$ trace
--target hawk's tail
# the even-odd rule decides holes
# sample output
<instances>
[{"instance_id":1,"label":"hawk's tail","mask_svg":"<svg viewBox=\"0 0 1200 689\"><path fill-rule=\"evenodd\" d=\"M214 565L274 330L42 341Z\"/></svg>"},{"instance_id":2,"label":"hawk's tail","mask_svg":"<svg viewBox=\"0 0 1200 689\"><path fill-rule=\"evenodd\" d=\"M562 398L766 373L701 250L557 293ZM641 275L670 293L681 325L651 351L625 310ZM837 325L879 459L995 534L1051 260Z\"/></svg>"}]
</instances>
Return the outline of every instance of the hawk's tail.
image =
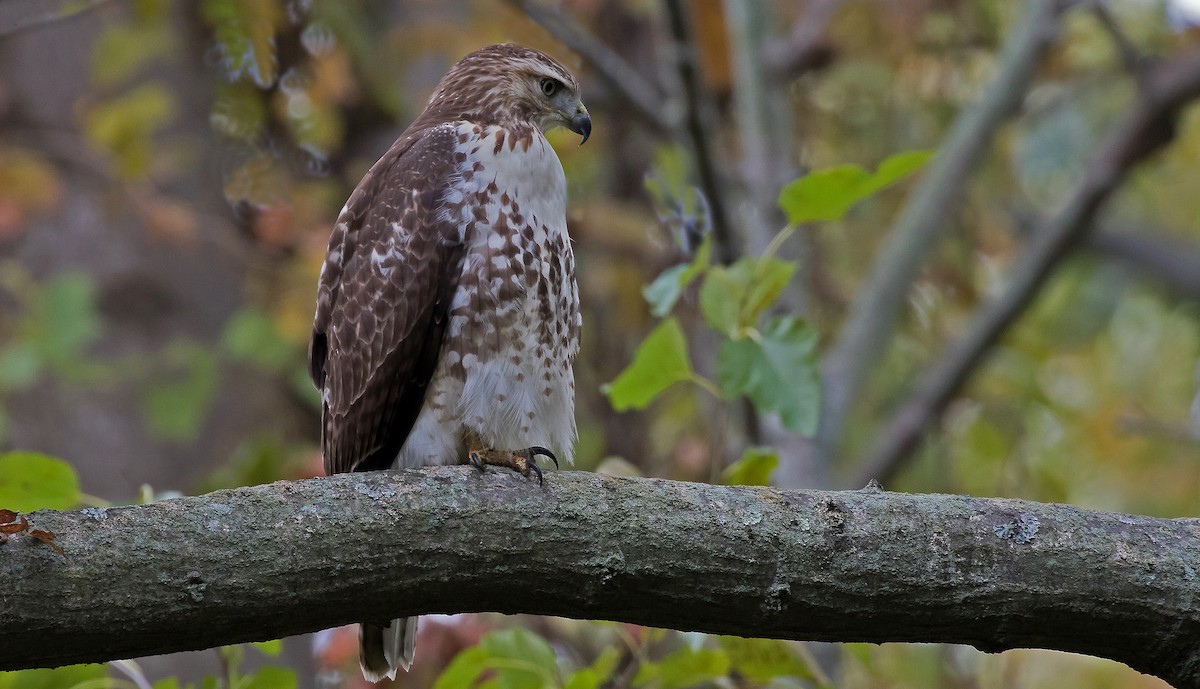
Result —
<instances>
[{"instance_id":1,"label":"hawk's tail","mask_svg":"<svg viewBox=\"0 0 1200 689\"><path fill-rule=\"evenodd\" d=\"M393 619L386 627L364 622L360 626L360 664L364 677L370 682L378 682L386 678L394 680L398 666L407 671L410 667L414 656L418 617Z\"/></svg>"}]
</instances>

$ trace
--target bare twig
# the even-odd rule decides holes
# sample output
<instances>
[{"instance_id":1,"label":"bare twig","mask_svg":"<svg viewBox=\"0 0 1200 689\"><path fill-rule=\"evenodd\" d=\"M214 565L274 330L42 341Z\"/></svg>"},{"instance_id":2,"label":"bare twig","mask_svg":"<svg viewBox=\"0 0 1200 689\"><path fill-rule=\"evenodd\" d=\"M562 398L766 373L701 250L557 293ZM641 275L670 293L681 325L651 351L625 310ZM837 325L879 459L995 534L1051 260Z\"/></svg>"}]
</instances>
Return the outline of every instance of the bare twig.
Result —
<instances>
[{"instance_id":1,"label":"bare twig","mask_svg":"<svg viewBox=\"0 0 1200 689\"><path fill-rule=\"evenodd\" d=\"M553 7L536 0L506 0L508 4L524 12L530 19L543 27L556 39L583 58L610 89L632 106L632 114L663 138L674 138L675 123L669 118L664 98L657 87L647 80L624 59L571 17Z\"/></svg>"},{"instance_id":2,"label":"bare twig","mask_svg":"<svg viewBox=\"0 0 1200 689\"><path fill-rule=\"evenodd\" d=\"M1091 236L1085 245L1088 250L1129 267L1147 280L1159 283L1170 292L1179 297L1200 301L1200 247L1163 236L1147 235L1130 231L1115 231L1105 230Z\"/></svg>"},{"instance_id":3,"label":"bare twig","mask_svg":"<svg viewBox=\"0 0 1200 689\"><path fill-rule=\"evenodd\" d=\"M685 103L685 124L690 147L696 160L701 189L709 201L715 247L718 260L723 263L731 263L740 253L730 220L724 186L720 179L713 142L715 138L707 121L710 110L697 67L697 60L683 0L664 0L671 35L674 42L674 51Z\"/></svg>"},{"instance_id":4,"label":"bare twig","mask_svg":"<svg viewBox=\"0 0 1200 689\"><path fill-rule=\"evenodd\" d=\"M912 396L892 416L855 480L856 484L874 477L886 483L903 464L932 420L942 411L1006 329L1017 319L1064 256L1086 239L1100 206L1117 188L1134 165L1173 139L1175 119L1182 107L1200 95L1200 49L1194 49L1147 72L1138 100L1124 119L1111 131L1092 160L1083 169L1083 178L1063 209L1034 234L1031 244L1017 263L1009 285L999 297L980 310L970 322L965 336L921 378Z\"/></svg>"},{"instance_id":5,"label":"bare twig","mask_svg":"<svg viewBox=\"0 0 1200 689\"><path fill-rule=\"evenodd\" d=\"M1031 82L1040 57L1058 31L1061 8L1059 0L1030 0L1021 23L1013 30L999 58L995 76L977 102L962 113L900 213L879 252L866 281L859 290L835 342L824 361L822 412L817 438L818 461L829 463L840 439L845 417L866 377L885 348L924 257L947 226L946 217L962 196L964 187L1000 125L1018 105Z\"/></svg>"},{"instance_id":6,"label":"bare twig","mask_svg":"<svg viewBox=\"0 0 1200 689\"><path fill-rule=\"evenodd\" d=\"M53 529L66 551L65 557L28 538L0 545L1 625L6 631L0 669L63 665L269 639L356 621L430 613L488 611L557 615L750 636L835 641L931 641L969 643L989 652L1018 647L1052 648L1112 658L1186 688L1200 687L1200 582L1193 570L1200 557L1197 520L1141 517L1015 500L861 491L793 491L610 477L580 472L549 473L543 487L516 474L462 466L356 474L259 486L135 506L28 515L38 527Z\"/></svg>"},{"instance_id":7,"label":"bare twig","mask_svg":"<svg viewBox=\"0 0 1200 689\"><path fill-rule=\"evenodd\" d=\"M827 26L845 0L813 0L806 8L804 13L794 26L785 40L769 43L764 55L766 63L777 80L793 79L808 71L821 67L831 58L832 50L825 37Z\"/></svg>"},{"instance_id":8,"label":"bare twig","mask_svg":"<svg viewBox=\"0 0 1200 689\"><path fill-rule=\"evenodd\" d=\"M1143 280L1155 283L1178 298L1200 301L1200 245L1171 237L1164 230L1152 228L1118 228L1112 224L1103 222L1088 233L1083 248L1097 257L1119 265ZM1046 219L1028 211L1017 211L1012 214L1019 234L1026 240L1048 224Z\"/></svg>"}]
</instances>

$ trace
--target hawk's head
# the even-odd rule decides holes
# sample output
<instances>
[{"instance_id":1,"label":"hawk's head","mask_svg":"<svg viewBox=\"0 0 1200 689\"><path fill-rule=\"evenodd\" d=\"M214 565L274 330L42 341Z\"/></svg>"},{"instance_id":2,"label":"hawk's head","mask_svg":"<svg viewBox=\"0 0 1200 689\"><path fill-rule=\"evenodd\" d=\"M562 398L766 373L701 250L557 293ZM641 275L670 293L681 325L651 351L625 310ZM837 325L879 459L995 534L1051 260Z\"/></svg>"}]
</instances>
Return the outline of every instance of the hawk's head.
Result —
<instances>
[{"instance_id":1,"label":"hawk's head","mask_svg":"<svg viewBox=\"0 0 1200 689\"><path fill-rule=\"evenodd\" d=\"M449 119L465 119L483 124L504 124L514 121L533 124L544 132L561 125L583 136L583 141L587 140L591 130L590 116L580 99L578 82L564 67L544 53L528 48L511 44L499 44L486 47L469 54L452 67L439 83L428 103L424 116Z\"/></svg>"}]
</instances>

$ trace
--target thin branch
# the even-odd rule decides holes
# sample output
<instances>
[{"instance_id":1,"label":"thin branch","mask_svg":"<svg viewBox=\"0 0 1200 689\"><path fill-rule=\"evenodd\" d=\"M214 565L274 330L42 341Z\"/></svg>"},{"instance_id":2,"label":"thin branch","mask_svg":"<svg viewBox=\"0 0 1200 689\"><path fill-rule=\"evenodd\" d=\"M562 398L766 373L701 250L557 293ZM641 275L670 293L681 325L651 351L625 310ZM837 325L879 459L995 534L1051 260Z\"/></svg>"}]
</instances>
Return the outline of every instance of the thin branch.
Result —
<instances>
[{"instance_id":1,"label":"thin branch","mask_svg":"<svg viewBox=\"0 0 1200 689\"><path fill-rule=\"evenodd\" d=\"M505 0L508 4L525 13L530 19L544 28L557 40L582 57L613 92L617 94L631 106L633 115L648 126L658 135L669 139L674 137L675 123L671 121L664 106L665 100L659 89L646 79L617 53L568 15L557 9L536 0Z\"/></svg>"},{"instance_id":2,"label":"thin branch","mask_svg":"<svg viewBox=\"0 0 1200 689\"><path fill-rule=\"evenodd\" d=\"M1091 4L1091 11L1112 41L1119 55L1126 70L1135 76L1139 76L1145 63L1145 59L1134 45L1113 15L1106 0L1093 0Z\"/></svg>"},{"instance_id":3,"label":"thin branch","mask_svg":"<svg viewBox=\"0 0 1200 689\"><path fill-rule=\"evenodd\" d=\"M1165 230L1150 228L1120 228L1102 221L1099 226L1088 233L1083 248L1097 257L1119 265L1142 280L1155 283L1177 298L1200 301L1200 245L1169 236ZM1028 211L1017 211L1012 214L1018 233L1026 242L1034 233L1047 224L1046 219Z\"/></svg>"},{"instance_id":4,"label":"thin branch","mask_svg":"<svg viewBox=\"0 0 1200 689\"><path fill-rule=\"evenodd\" d=\"M756 0L724 0L723 5L734 74L732 96L734 117L737 127L737 168L741 173L738 194L733 197L745 252L758 255L774 249L786 220L777 202L780 189L801 173L794 138L790 89L780 84L762 50L780 31L778 14L773 4ZM747 426L756 429L759 440L780 450L781 455L795 458L781 467L774 478L778 487L824 487L829 484L825 476L806 460L811 441L787 429L772 416L746 416ZM778 306L786 311L803 315L810 312L808 280L802 276L780 295ZM811 265L812 240L802 231L790 240L786 257L807 268ZM827 18L813 17L814 11L830 3L820 2L810 6L799 23L819 37Z\"/></svg>"},{"instance_id":5,"label":"thin branch","mask_svg":"<svg viewBox=\"0 0 1200 689\"><path fill-rule=\"evenodd\" d=\"M921 263L949 224L945 220L964 195L963 190L971 174L987 150L996 131L1022 99L1032 81L1037 64L1060 27L1060 0L1029 0L1022 23L1013 29L999 57L995 76L982 93L980 100L962 113L900 213L877 256L865 284L859 290L845 322L824 361L822 410L817 439L818 461L830 462L840 439L845 418L867 376L886 347Z\"/></svg>"},{"instance_id":6,"label":"thin branch","mask_svg":"<svg viewBox=\"0 0 1200 689\"><path fill-rule=\"evenodd\" d=\"M802 16L795 24L785 40L770 43L764 52L764 58L776 80L783 81L797 78L804 73L823 66L831 59L833 51L826 38L826 29L844 0L815 0L808 4Z\"/></svg>"},{"instance_id":7,"label":"thin branch","mask_svg":"<svg viewBox=\"0 0 1200 689\"><path fill-rule=\"evenodd\" d=\"M701 188L709 203L717 258L722 263L732 263L740 253L730 220L724 184L720 180L714 147L715 136L706 121L709 108L700 78L696 56L685 6L682 0L664 0L671 35L674 42L674 51L685 103L685 124L691 149L696 161Z\"/></svg>"},{"instance_id":8,"label":"thin branch","mask_svg":"<svg viewBox=\"0 0 1200 689\"><path fill-rule=\"evenodd\" d=\"M8 36L29 29L76 17L110 2L112 0L63 0L54 4L47 10L47 0L9 0L0 4L0 37ZM18 8L26 6L24 11Z\"/></svg>"},{"instance_id":9,"label":"thin branch","mask_svg":"<svg viewBox=\"0 0 1200 689\"><path fill-rule=\"evenodd\" d=\"M7 630L0 670L106 660L276 638L352 622L417 614L492 611L588 618L745 636L835 641L968 643L990 652L1019 647L1051 648L1113 658L1184 687L1200 687L1200 528L1196 520L1137 517L1015 500L859 491L797 492L603 476L579 472L549 473L544 486L511 473L460 467L358 474L237 489L137 506L29 514L35 528L52 530L66 557L32 539L16 536L0 547L0 626Z\"/></svg>"},{"instance_id":10,"label":"thin branch","mask_svg":"<svg viewBox=\"0 0 1200 689\"><path fill-rule=\"evenodd\" d=\"M1181 108L1200 95L1200 49L1194 49L1147 72L1138 99L1127 116L1111 131L1092 160L1083 169L1081 182L1062 209L1033 235L1031 244L1018 261L1008 286L999 297L979 311L968 325L966 335L922 377L910 399L892 416L855 481L876 478L885 482L897 472L917 444L926 428L953 398L998 339L1022 313L1063 258L1086 239L1101 206L1118 187L1133 166L1171 141L1174 135L1175 120Z\"/></svg>"},{"instance_id":11,"label":"thin branch","mask_svg":"<svg viewBox=\"0 0 1200 689\"><path fill-rule=\"evenodd\" d=\"M764 252L786 220L777 204L779 189L797 175L793 151L791 125L792 115L786 89L780 88L768 76L761 53L761 47L778 25L773 6L758 0L724 0L723 5L732 56L731 61L734 73L733 103L736 120L741 175L745 190L743 202L749 213L738 213L744 217L741 228L745 234L747 249L756 254Z\"/></svg>"},{"instance_id":12,"label":"thin branch","mask_svg":"<svg viewBox=\"0 0 1200 689\"><path fill-rule=\"evenodd\" d=\"M1085 246L1089 251L1127 266L1147 280L1158 283L1178 297L1200 301L1200 247L1163 236L1147 235L1130 231L1114 231L1104 230L1090 237Z\"/></svg>"}]
</instances>

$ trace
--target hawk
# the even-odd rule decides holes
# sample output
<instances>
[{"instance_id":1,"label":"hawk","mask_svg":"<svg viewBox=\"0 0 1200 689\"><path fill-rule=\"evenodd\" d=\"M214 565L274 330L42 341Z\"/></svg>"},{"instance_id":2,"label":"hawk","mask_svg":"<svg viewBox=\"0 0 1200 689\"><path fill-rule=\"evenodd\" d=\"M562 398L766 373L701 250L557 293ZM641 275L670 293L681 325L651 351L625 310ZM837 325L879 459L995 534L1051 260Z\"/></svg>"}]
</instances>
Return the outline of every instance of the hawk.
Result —
<instances>
[{"instance_id":1,"label":"hawk","mask_svg":"<svg viewBox=\"0 0 1200 689\"><path fill-rule=\"evenodd\" d=\"M441 79L424 110L358 184L337 218L319 279L316 311L309 353L311 375L323 398L322 445L326 474L459 463L504 466L543 478L535 457L571 461L575 439L573 362L578 349L581 321L573 256L566 224L566 186L562 164L542 133L562 125L588 139L592 126L575 78L553 58L528 48L507 44L486 47L463 58ZM413 659L416 617L360 625L360 662L366 679L394 678L398 665L407 669Z\"/></svg>"}]
</instances>

